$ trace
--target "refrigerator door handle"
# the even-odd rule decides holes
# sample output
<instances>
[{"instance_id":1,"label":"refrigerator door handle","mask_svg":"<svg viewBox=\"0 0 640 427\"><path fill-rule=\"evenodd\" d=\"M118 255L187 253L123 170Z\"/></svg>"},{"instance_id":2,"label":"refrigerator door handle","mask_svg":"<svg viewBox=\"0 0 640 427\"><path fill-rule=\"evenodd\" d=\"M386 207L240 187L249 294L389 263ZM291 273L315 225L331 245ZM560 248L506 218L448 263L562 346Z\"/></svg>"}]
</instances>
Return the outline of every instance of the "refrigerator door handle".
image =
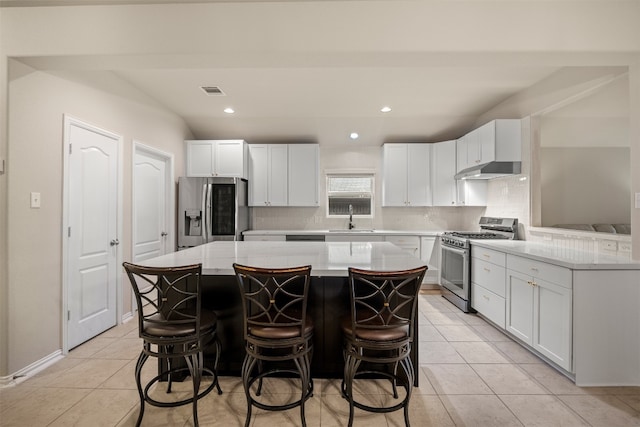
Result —
<instances>
[{"instance_id":1,"label":"refrigerator door handle","mask_svg":"<svg viewBox=\"0 0 640 427\"><path fill-rule=\"evenodd\" d=\"M208 229L208 216L207 212L208 190L208 184L203 184L202 189L202 225L202 231L203 243L207 243Z\"/></svg>"},{"instance_id":2,"label":"refrigerator door handle","mask_svg":"<svg viewBox=\"0 0 640 427\"><path fill-rule=\"evenodd\" d=\"M207 201L205 218L206 222L206 228L207 232L205 236L205 243L212 242L213 226L213 212L212 208L213 202L213 184L209 183L206 185L207 191Z\"/></svg>"}]
</instances>

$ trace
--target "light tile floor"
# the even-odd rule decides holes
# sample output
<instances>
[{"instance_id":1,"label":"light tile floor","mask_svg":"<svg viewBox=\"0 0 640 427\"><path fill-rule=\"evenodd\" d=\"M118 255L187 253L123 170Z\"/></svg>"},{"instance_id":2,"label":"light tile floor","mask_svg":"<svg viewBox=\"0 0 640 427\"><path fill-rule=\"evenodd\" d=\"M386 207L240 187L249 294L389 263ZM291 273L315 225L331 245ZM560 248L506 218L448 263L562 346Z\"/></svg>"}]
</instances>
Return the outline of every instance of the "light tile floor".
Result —
<instances>
[{"instance_id":1,"label":"light tile floor","mask_svg":"<svg viewBox=\"0 0 640 427\"><path fill-rule=\"evenodd\" d=\"M420 295L419 388L414 389L411 404L411 422L416 426L640 426L640 387L612 387L580 388L477 316L462 313L432 290ZM0 426L134 426L139 407L133 372L141 344L137 334L137 322L131 321L108 331L72 351L61 361L17 385L0 389ZM223 377L220 382L224 392L220 397L214 391L199 402L199 421L202 426L244 426L245 398L239 378ZM348 418L348 403L339 395L339 380L316 379L314 396L306 404L308 426L345 426ZM173 409L157 408L147 405L143 426L192 426L191 405ZM296 426L300 425L298 408L276 413L255 410L251 426ZM354 426L391 427L404 425L402 412L387 414L370 414L356 409ZM359 381L361 399L382 403L392 399L381 381ZM274 401L290 398L297 387L283 378L277 385L265 386ZM185 396L189 383L175 386L175 397ZM153 363L148 363L147 376L153 372Z\"/></svg>"}]
</instances>

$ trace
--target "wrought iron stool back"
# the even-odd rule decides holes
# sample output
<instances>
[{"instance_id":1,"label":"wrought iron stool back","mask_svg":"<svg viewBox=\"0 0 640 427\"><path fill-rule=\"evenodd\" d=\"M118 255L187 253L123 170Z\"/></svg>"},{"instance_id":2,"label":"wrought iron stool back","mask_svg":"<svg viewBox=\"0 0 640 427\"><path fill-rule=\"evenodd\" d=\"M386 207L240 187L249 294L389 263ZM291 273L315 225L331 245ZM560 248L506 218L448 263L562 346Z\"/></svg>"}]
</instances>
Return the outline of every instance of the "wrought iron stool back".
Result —
<instances>
[{"instance_id":1,"label":"wrought iron stool back","mask_svg":"<svg viewBox=\"0 0 640 427\"><path fill-rule=\"evenodd\" d=\"M304 407L305 401L311 396L313 388L310 371L310 367L312 351L313 323L307 313L307 305L311 266L274 269L260 268L233 264L241 293L244 324L244 336L246 343L246 353L242 370L242 376L247 402L247 414L245 426L249 425L253 406L269 411L284 410L299 406L303 426L306 426ZM261 402L257 397L261 395L262 381L264 377L282 374L299 376L301 380L301 396L299 400L283 405L272 405ZM257 390L251 391L252 384L257 380L258 384ZM293 366L288 365L281 362L292 362Z\"/></svg>"},{"instance_id":2,"label":"wrought iron stool back","mask_svg":"<svg viewBox=\"0 0 640 427\"><path fill-rule=\"evenodd\" d=\"M221 395L216 369L220 353L220 344L216 336L217 317L214 312L202 309L201 292L201 264L178 267L146 267L124 262L123 266L130 280L136 300L138 315L139 336L143 341L143 348L136 364L135 376L140 398L141 407L136 425L140 426L144 413L145 402L158 407L173 407L193 403L194 425L198 426L197 409L197 401L215 387ZM172 380L175 375L191 375L193 386L193 396L179 401L160 401L149 395L152 386L162 380L167 380L167 393L171 392ZM141 374L144 364L150 356L158 358L162 371L143 387L141 381ZM204 368L203 349L213 343L216 349L216 357L213 369ZM212 377L212 383L200 392L200 386L203 372ZM184 359L186 366L180 365L175 359Z\"/></svg>"},{"instance_id":3,"label":"wrought iron stool back","mask_svg":"<svg viewBox=\"0 0 640 427\"><path fill-rule=\"evenodd\" d=\"M350 315L343 319L342 326L345 343L344 353L345 359L345 367L342 385L342 394L349 402L350 407L349 426L353 424L354 408L380 413L389 412L404 408L405 422L409 427L408 406L415 377L415 373L410 356L415 330L417 306L417 295L427 268L423 267L401 271L372 271L349 268ZM406 392L404 399L396 405L385 407L374 407L355 401L353 394L353 382L356 377L367 375L383 376L391 380L394 398L398 398L397 383L402 385Z\"/></svg>"}]
</instances>

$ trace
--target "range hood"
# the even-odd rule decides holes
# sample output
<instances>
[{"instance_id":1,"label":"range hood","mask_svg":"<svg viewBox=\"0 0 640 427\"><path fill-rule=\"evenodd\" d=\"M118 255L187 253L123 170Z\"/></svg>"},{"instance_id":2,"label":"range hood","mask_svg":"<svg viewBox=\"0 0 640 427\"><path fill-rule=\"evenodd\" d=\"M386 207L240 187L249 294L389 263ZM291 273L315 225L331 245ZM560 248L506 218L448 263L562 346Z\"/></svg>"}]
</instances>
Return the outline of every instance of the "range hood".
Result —
<instances>
[{"instance_id":1,"label":"range hood","mask_svg":"<svg viewBox=\"0 0 640 427\"><path fill-rule=\"evenodd\" d=\"M462 170L453 177L457 180L464 179L490 179L510 175L521 174L521 161L495 161L475 166Z\"/></svg>"}]
</instances>

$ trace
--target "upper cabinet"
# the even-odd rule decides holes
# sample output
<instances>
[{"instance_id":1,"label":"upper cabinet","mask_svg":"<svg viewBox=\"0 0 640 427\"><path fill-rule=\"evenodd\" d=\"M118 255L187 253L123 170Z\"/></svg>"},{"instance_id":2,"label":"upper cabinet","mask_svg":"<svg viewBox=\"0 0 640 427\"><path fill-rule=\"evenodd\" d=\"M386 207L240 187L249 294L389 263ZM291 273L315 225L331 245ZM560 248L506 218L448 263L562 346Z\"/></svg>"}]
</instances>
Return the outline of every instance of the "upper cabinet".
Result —
<instances>
[{"instance_id":1,"label":"upper cabinet","mask_svg":"<svg viewBox=\"0 0 640 427\"><path fill-rule=\"evenodd\" d=\"M470 132L457 140L457 167L456 171L459 172L469 168L478 166L495 161L500 162L508 162L521 161L521 120L517 119L498 119L490 122Z\"/></svg>"},{"instance_id":2,"label":"upper cabinet","mask_svg":"<svg viewBox=\"0 0 640 427\"><path fill-rule=\"evenodd\" d=\"M431 144L401 144L389 143L383 145L383 199L382 206L432 206L430 166Z\"/></svg>"},{"instance_id":3,"label":"upper cabinet","mask_svg":"<svg viewBox=\"0 0 640 427\"><path fill-rule=\"evenodd\" d=\"M249 144L249 206L287 206L288 202L288 179L287 175L288 147L286 144Z\"/></svg>"},{"instance_id":4,"label":"upper cabinet","mask_svg":"<svg viewBox=\"0 0 640 427\"><path fill-rule=\"evenodd\" d=\"M241 140L186 140L186 176L193 177L234 177L247 178L247 145L245 141Z\"/></svg>"},{"instance_id":5,"label":"upper cabinet","mask_svg":"<svg viewBox=\"0 0 640 427\"><path fill-rule=\"evenodd\" d=\"M457 205L457 192L456 181L454 178L456 171L456 140L451 140L432 144L431 167L431 171L433 202L433 206L453 206Z\"/></svg>"},{"instance_id":6,"label":"upper cabinet","mask_svg":"<svg viewBox=\"0 0 640 427\"><path fill-rule=\"evenodd\" d=\"M319 206L319 144L290 144L288 147L288 206Z\"/></svg>"},{"instance_id":7,"label":"upper cabinet","mask_svg":"<svg viewBox=\"0 0 640 427\"><path fill-rule=\"evenodd\" d=\"M486 180L455 180L454 177L456 169L457 145L457 141L453 140L432 144L431 167L431 177L433 197L433 206L486 206L488 184Z\"/></svg>"},{"instance_id":8,"label":"upper cabinet","mask_svg":"<svg viewBox=\"0 0 640 427\"><path fill-rule=\"evenodd\" d=\"M319 144L249 144L249 206L319 206Z\"/></svg>"}]
</instances>

